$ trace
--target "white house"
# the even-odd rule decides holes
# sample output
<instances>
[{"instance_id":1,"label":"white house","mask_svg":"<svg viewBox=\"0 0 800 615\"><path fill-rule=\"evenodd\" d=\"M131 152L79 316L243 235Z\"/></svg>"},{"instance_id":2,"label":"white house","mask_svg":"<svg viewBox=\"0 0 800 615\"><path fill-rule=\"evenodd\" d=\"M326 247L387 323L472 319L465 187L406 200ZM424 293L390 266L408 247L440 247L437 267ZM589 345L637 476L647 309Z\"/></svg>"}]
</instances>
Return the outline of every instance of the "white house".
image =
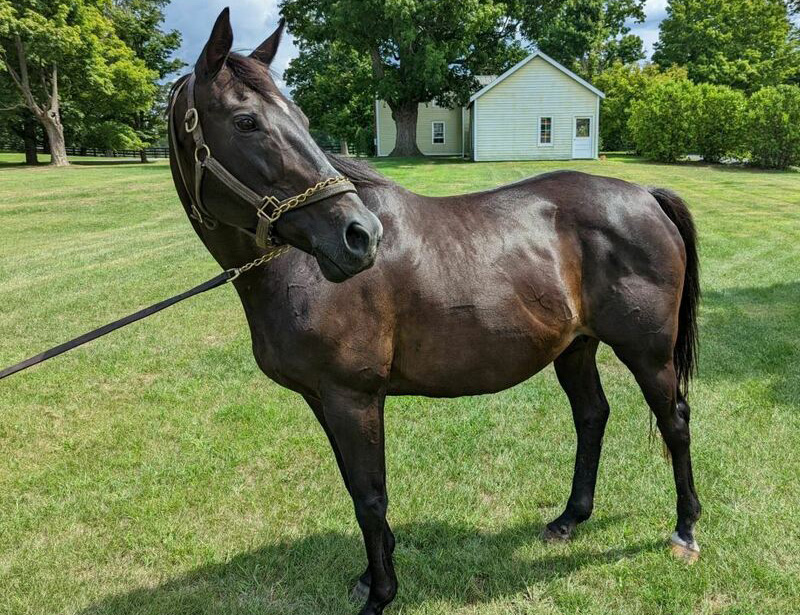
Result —
<instances>
[{"instance_id":1,"label":"white house","mask_svg":"<svg viewBox=\"0 0 800 615\"><path fill-rule=\"evenodd\" d=\"M471 96L465 108L448 109L439 107L432 103L420 103L417 128L417 145L425 155L463 155L477 161L512 160L549 160L597 158L599 146L599 117L600 101L605 94L542 52L536 51L498 77L480 77L481 89ZM376 143L378 156L386 156L394 149L395 127L388 104L376 100Z\"/></svg>"}]
</instances>

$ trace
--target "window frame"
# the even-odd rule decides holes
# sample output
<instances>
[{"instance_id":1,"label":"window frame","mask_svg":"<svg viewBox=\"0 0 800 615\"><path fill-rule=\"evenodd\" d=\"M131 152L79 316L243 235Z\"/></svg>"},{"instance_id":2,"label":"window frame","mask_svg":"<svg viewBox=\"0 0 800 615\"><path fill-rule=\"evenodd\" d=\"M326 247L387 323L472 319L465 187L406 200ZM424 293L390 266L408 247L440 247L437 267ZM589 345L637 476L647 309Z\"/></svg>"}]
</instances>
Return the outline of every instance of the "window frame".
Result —
<instances>
[{"instance_id":1,"label":"window frame","mask_svg":"<svg viewBox=\"0 0 800 615\"><path fill-rule=\"evenodd\" d=\"M539 147L554 147L554 134L553 130L554 126L554 119L552 115L545 116L539 116L537 124L537 142ZM550 121L550 142L542 142L542 120L549 119Z\"/></svg>"},{"instance_id":2,"label":"window frame","mask_svg":"<svg viewBox=\"0 0 800 615\"><path fill-rule=\"evenodd\" d=\"M442 120L432 120L431 123L431 133L432 145L446 145L446 121ZM436 124L442 124L441 138L441 142L436 142Z\"/></svg>"}]
</instances>

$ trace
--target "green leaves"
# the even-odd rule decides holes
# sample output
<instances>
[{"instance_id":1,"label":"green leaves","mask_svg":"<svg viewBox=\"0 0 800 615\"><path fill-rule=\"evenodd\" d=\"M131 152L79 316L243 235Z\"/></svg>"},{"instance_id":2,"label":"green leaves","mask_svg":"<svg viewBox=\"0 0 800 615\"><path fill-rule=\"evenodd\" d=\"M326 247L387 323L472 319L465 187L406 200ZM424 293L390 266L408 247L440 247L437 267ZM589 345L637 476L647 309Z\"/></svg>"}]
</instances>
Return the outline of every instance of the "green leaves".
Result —
<instances>
[{"instance_id":1,"label":"green leaves","mask_svg":"<svg viewBox=\"0 0 800 615\"><path fill-rule=\"evenodd\" d=\"M690 79L696 82L706 82L727 85L750 93L764 86L783 83L800 73L800 49L794 28L789 19L786 3L782 0L671 0L668 6L668 17L662 22L660 38L652 60L665 67L678 65L687 67Z\"/></svg>"},{"instance_id":2,"label":"green leaves","mask_svg":"<svg viewBox=\"0 0 800 615\"><path fill-rule=\"evenodd\" d=\"M747 126L747 139L753 163L768 168L785 168L791 165L800 165L800 86L781 85L774 87L767 87L754 94L749 102L746 116Z\"/></svg>"}]
</instances>

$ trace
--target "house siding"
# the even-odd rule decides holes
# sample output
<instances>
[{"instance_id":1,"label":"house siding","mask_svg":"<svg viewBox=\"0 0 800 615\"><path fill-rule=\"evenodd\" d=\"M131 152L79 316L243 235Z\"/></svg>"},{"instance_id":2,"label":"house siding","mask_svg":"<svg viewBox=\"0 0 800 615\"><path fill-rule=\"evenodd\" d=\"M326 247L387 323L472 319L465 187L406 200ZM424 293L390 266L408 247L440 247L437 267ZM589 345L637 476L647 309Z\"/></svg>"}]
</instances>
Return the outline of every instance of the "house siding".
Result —
<instances>
[{"instance_id":1,"label":"house siding","mask_svg":"<svg viewBox=\"0 0 800 615\"><path fill-rule=\"evenodd\" d=\"M433 103L420 103L418 110L417 135L417 144L421 152L426 155L461 155L463 142L462 111L461 107L450 109L439 107ZM391 115L391 110L385 101L376 101L377 130L377 151L379 156L388 156L394 148L396 139L396 127ZM432 121L445 121L445 144L432 144Z\"/></svg>"},{"instance_id":2,"label":"house siding","mask_svg":"<svg viewBox=\"0 0 800 615\"><path fill-rule=\"evenodd\" d=\"M598 106L599 96L560 71L540 57L536 57L472 102L478 105L479 111L473 134L473 159L478 160L510 160L571 159L575 117L592 117L593 153L596 157L599 128L598 119ZM538 146L538 123L541 116L553 118L553 146Z\"/></svg>"}]
</instances>

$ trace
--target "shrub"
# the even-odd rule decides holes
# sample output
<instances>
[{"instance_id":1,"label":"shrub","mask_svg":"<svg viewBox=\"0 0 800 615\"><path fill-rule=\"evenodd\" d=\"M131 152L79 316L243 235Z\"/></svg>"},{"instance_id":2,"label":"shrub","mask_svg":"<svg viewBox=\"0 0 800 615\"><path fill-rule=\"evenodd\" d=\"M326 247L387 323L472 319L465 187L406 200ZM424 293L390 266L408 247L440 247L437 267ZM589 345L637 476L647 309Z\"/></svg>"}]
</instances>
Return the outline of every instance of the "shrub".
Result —
<instances>
[{"instance_id":1,"label":"shrub","mask_svg":"<svg viewBox=\"0 0 800 615\"><path fill-rule=\"evenodd\" d=\"M629 130L629 123L632 103L640 97L649 85L657 80L686 78L686 70L675 66L663 73L653 64L642 66L635 64L624 64L617 62L594 78L593 84L607 95L601 104L600 132L602 147L605 151L629 151L634 149L634 143Z\"/></svg>"},{"instance_id":2,"label":"shrub","mask_svg":"<svg viewBox=\"0 0 800 615\"><path fill-rule=\"evenodd\" d=\"M762 88L751 97L747 111L747 144L751 153L751 162L756 165L771 168L785 168L792 165L800 165L800 87L787 85Z\"/></svg>"},{"instance_id":3,"label":"shrub","mask_svg":"<svg viewBox=\"0 0 800 615\"><path fill-rule=\"evenodd\" d=\"M689 153L695 144L694 124L699 104L699 90L689 79L659 79L650 84L645 90L641 98L633 102L628 126L637 151L645 156L661 162L673 162Z\"/></svg>"},{"instance_id":4,"label":"shrub","mask_svg":"<svg viewBox=\"0 0 800 615\"><path fill-rule=\"evenodd\" d=\"M694 129L697 152L708 162L718 162L725 157L742 157L744 153L744 120L747 104L746 96L741 92L726 86L703 84L698 87L698 105L695 115Z\"/></svg>"}]
</instances>

